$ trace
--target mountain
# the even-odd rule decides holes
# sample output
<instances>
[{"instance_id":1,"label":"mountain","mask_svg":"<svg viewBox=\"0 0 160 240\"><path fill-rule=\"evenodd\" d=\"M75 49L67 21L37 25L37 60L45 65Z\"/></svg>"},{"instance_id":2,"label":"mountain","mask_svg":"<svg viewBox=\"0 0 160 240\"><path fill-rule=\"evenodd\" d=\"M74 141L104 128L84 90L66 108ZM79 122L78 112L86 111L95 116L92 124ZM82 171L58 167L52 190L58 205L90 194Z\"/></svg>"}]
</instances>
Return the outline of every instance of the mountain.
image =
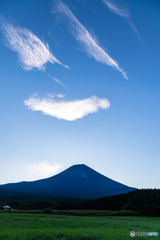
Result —
<instances>
[{"instance_id":1,"label":"mountain","mask_svg":"<svg viewBox=\"0 0 160 240\"><path fill-rule=\"evenodd\" d=\"M136 189L127 186L108 178L87 166L83 164L74 165L60 173L52 177L35 181L29 182L10 183L8 184L0 185L0 189L4 189L12 191L25 192L37 194L42 194L59 197L63 197L79 199L94 199L102 197L114 195L131 191Z\"/></svg>"}]
</instances>

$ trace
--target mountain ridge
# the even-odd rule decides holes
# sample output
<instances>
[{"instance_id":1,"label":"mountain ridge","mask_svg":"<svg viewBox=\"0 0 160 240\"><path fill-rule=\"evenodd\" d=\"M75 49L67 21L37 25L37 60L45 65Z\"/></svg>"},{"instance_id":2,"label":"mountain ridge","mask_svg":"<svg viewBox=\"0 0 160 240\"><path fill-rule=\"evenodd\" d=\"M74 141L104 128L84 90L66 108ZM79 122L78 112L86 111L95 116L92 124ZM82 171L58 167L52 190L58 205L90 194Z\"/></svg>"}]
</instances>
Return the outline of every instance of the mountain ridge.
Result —
<instances>
[{"instance_id":1,"label":"mountain ridge","mask_svg":"<svg viewBox=\"0 0 160 240\"><path fill-rule=\"evenodd\" d=\"M26 192L40 194L44 194L52 196L84 199L95 199L101 197L109 196L128 192L136 189L137 188L132 188L120 183L113 180L99 173L93 169L89 167L84 164L78 164L70 167L54 176L47 178L29 182L24 181L26 182L11 183L0 185L0 189L5 189L15 191Z\"/></svg>"}]
</instances>

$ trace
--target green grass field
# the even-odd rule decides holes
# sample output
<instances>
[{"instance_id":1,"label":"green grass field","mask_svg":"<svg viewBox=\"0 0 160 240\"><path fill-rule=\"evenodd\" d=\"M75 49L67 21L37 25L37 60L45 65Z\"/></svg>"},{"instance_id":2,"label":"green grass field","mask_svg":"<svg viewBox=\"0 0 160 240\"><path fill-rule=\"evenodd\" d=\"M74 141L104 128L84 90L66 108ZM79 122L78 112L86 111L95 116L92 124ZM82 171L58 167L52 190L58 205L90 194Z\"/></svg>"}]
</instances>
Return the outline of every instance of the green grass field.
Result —
<instances>
[{"instance_id":1,"label":"green grass field","mask_svg":"<svg viewBox=\"0 0 160 240\"><path fill-rule=\"evenodd\" d=\"M91 240L95 239L96 240L105 239L110 240L143 239L160 239L160 222L160 218L152 217L129 216L98 216L97 212L97 216L72 216L66 215L44 214L19 213L1 212L0 215L0 240L27 240L25 239L34 240L54 240L58 239L65 240ZM130 231L141 232L158 232L159 235L150 237L148 236L130 238ZM85 215L88 213L85 211Z\"/></svg>"}]
</instances>

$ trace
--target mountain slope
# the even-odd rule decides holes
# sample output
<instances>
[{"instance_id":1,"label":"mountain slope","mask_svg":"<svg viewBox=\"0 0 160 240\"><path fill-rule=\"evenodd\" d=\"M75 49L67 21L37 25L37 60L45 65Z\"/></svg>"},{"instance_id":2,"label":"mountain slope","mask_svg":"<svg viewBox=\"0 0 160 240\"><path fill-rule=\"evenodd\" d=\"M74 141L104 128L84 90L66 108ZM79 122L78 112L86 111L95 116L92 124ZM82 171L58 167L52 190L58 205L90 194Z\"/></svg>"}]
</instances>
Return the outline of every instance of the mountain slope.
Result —
<instances>
[{"instance_id":1,"label":"mountain slope","mask_svg":"<svg viewBox=\"0 0 160 240\"><path fill-rule=\"evenodd\" d=\"M51 196L64 197L72 198L87 199L95 199L101 197L109 196L127 192L135 189L136 188L131 188L127 186L112 180L99 173L85 165L81 164L82 165L76 165L72 166L64 171L52 177L45 179L29 182L23 182L0 185L0 189L5 189L14 191L25 192L40 194L46 194Z\"/></svg>"}]
</instances>

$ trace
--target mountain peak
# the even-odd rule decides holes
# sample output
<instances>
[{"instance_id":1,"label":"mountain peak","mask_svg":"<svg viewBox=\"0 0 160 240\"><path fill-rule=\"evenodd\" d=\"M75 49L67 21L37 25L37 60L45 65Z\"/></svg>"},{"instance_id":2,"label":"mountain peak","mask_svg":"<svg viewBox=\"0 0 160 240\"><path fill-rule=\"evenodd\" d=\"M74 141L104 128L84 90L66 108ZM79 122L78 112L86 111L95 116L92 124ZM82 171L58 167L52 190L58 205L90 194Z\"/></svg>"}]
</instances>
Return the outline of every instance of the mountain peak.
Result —
<instances>
[{"instance_id":1,"label":"mountain peak","mask_svg":"<svg viewBox=\"0 0 160 240\"><path fill-rule=\"evenodd\" d=\"M83 164L76 164L70 167L71 168L89 168L87 165Z\"/></svg>"},{"instance_id":2,"label":"mountain peak","mask_svg":"<svg viewBox=\"0 0 160 240\"><path fill-rule=\"evenodd\" d=\"M70 167L63 172L67 172L65 173L70 174L74 176L85 178L87 178L90 171L95 171L93 170L86 165L84 164L77 164L75 165L74 165Z\"/></svg>"},{"instance_id":3,"label":"mountain peak","mask_svg":"<svg viewBox=\"0 0 160 240\"><path fill-rule=\"evenodd\" d=\"M44 194L52 196L61 197L85 199L93 199L101 197L109 196L127 192L135 189L131 188L127 186L117 182L101 174L84 164L77 164L72 166L60 173L52 177L31 182L20 182L20 183L0 185L0 189L6 189L16 191L23 191L31 193Z\"/></svg>"}]
</instances>

